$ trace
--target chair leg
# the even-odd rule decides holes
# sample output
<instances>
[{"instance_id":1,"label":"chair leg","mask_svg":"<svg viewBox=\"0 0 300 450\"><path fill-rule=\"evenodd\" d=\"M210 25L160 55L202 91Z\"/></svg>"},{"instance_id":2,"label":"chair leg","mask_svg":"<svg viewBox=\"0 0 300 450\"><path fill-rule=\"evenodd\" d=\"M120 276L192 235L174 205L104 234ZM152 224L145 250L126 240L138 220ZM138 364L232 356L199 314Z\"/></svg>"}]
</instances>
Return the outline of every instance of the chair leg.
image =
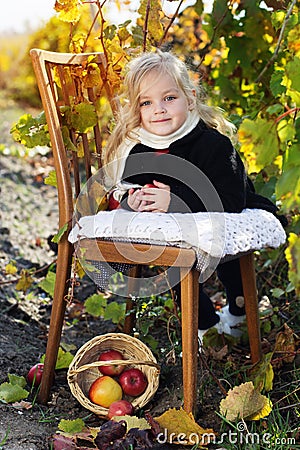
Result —
<instances>
[{"instance_id":1,"label":"chair leg","mask_svg":"<svg viewBox=\"0 0 300 450\"><path fill-rule=\"evenodd\" d=\"M71 262L72 254L72 247L66 239L59 244L58 252L56 276L55 288L52 306L48 338L45 357L43 374L38 395L38 401L42 404L46 404L49 398L51 387L53 383L55 367L59 348L63 324L66 305L65 296L67 292L67 281L70 277Z\"/></svg>"},{"instance_id":2,"label":"chair leg","mask_svg":"<svg viewBox=\"0 0 300 450\"><path fill-rule=\"evenodd\" d=\"M199 273L193 269L188 272L188 274L184 274L185 269L181 269L181 304L182 326L182 354L183 376L183 387L184 407L185 411L195 413L196 407L197 368L198 354L198 315L199 293L199 286L198 281L199 277Z\"/></svg>"},{"instance_id":3,"label":"chair leg","mask_svg":"<svg viewBox=\"0 0 300 450\"><path fill-rule=\"evenodd\" d=\"M134 311L134 302L131 297L128 297L126 303L126 314L123 328L123 332L127 334L131 334L135 324L136 315ZM131 268L129 272L128 287L128 293L132 295L138 295L137 288L137 280L140 276L141 270L141 266L136 265Z\"/></svg>"},{"instance_id":4,"label":"chair leg","mask_svg":"<svg viewBox=\"0 0 300 450\"><path fill-rule=\"evenodd\" d=\"M262 357L260 330L259 318L258 303L256 283L256 279L253 253L251 253L240 257L240 264L245 304L246 316L252 364L254 364L260 361Z\"/></svg>"}]
</instances>

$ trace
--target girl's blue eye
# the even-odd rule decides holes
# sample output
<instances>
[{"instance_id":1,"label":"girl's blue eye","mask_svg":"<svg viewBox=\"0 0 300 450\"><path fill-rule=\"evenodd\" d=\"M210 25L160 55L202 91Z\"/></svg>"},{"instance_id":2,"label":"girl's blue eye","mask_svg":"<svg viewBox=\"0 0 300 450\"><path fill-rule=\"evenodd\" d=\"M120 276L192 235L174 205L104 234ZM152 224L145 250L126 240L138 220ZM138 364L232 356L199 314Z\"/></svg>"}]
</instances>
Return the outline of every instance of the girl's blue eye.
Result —
<instances>
[{"instance_id":1,"label":"girl's blue eye","mask_svg":"<svg viewBox=\"0 0 300 450\"><path fill-rule=\"evenodd\" d=\"M165 98L166 101L171 101L175 99L176 97L172 95L170 95L166 97Z\"/></svg>"},{"instance_id":2,"label":"girl's blue eye","mask_svg":"<svg viewBox=\"0 0 300 450\"><path fill-rule=\"evenodd\" d=\"M143 102L139 105L142 107L142 106L146 106L150 105L150 101L148 100Z\"/></svg>"}]
</instances>

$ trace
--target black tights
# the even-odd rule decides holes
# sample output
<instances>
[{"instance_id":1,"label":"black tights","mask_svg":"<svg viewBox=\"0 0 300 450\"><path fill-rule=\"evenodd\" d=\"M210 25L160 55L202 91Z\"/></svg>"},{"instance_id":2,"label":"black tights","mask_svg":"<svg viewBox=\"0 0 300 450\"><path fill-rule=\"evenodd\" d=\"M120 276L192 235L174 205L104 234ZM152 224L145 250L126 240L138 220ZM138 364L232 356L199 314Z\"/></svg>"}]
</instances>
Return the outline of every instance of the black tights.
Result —
<instances>
[{"instance_id":1,"label":"black tights","mask_svg":"<svg viewBox=\"0 0 300 450\"><path fill-rule=\"evenodd\" d=\"M218 277L224 286L226 294L227 302L229 305L229 312L234 315L241 316L245 314L245 309L236 305L236 297L243 296L243 292L239 261L240 260L235 259L222 264L217 267L217 273ZM211 300L204 290L203 284L200 284L199 288L199 310L198 329L206 329L210 328L219 322L220 318L216 313L215 309ZM181 303L180 294L180 283L173 287L178 299ZM178 269L173 267L169 274L170 281L172 285L172 272L178 276Z\"/></svg>"}]
</instances>

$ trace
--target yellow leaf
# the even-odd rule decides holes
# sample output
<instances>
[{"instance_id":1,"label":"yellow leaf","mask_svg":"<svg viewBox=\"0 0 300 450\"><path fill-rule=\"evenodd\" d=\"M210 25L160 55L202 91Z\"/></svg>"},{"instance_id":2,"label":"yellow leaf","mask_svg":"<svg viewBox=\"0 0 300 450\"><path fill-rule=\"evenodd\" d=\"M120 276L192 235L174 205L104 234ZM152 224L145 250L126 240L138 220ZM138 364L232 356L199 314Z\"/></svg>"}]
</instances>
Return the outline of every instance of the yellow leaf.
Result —
<instances>
[{"instance_id":1,"label":"yellow leaf","mask_svg":"<svg viewBox=\"0 0 300 450\"><path fill-rule=\"evenodd\" d=\"M137 428L141 430L151 429L151 427L147 421L146 419L135 416L123 415L125 416L116 416L111 419L117 422L124 420L126 422L127 426L127 433L130 429L134 428Z\"/></svg>"},{"instance_id":2,"label":"yellow leaf","mask_svg":"<svg viewBox=\"0 0 300 450\"><path fill-rule=\"evenodd\" d=\"M300 237L294 233L290 233L288 239L289 245L285 251L285 255L288 262L289 268L289 278L295 287L297 294L300 294Z\"/></svg>"},{"instance_id":3,"label":"yellow leaf","mask_svg":"<svg viewBox=\"0 0 300 450\"><path fill-rule=\"evenodd\" d=\"M8 274L12 275L16 274L17 270L18 270L15 264L16 263L12 261L5 266L5 270L6 274Z\"/></svg>"},{"instance_id":4,"label":"yellow leaf","mask_svg":"<svg viewBox=\"0 0 300 450\"><path fill-rule=\"evenodd\" d=\"M18 282L16 286L16 290L26 292L28 288L32 285L33 281L33 280L30 274L27 269L22 269L21 273L21 277Z\"/></svg>"},{"instance_id":5,"label":"yellow leaf","mask_svg":"<svg viewBox=\"0 0 300 450\"><path fill-rule=\"evenodd\" d=\"M210 441L210 439L215 437L214 429L205 429L196 423L192 414L189 414L181 408L178 410L174 408L168 410L160 416L154 419L159 423L161 430L167 434L168 443L179 443L185 445L192 445L196 444L207 445Z\"/></svg>"},{"instance_id":6,"label":"yellow leaf","mask_svg":"<svg viewBox=\"0 0 300 450\"><path fill-rule=\"evenodd\" d=\"M273 383L274 373L273 368L271 364L271 360L273 355L273 351L269 353L264 355L261 361L252 368L249 372L249 378L253 381L255 389L261 392L264 388L267 392L273 389Z\"/></svg>"},{"instance_id":7,"label":"yellow leaf","mask_svg":"<svg viewBox=\"0 0 300 450\"><path fill-rule=\"evenodd\" d=\"M54 8L59 14L59 19L65 22L69 22L74 23L79 21L81 13L79 8L81 4L82 3L78 0L56 0Z\"/></svg>"},{"instance_id":8,"label":"yellow leaf","mask_svg":"<svg viewBox=\"0 0 300 450\"><path fill-rule=\"evenodd\" d=\"M238 419L246 419L252 417L254 417L262 412L264 408L266 408L267 397L260 394L254 387L253 382L247 382L235 387L228 392L227 397L220 402L220 412L230 421L234 421Z\"/></svg>"},{"instance_id":9,"label":"yellow leaf","mask_svg":"<svg viewBox=\"0 0 300 450\"><path fill-rule=\"evenodd\" d=\"M264 397L264 405L262 409L257 413L251 416L249 416L245 419L250 420L260 420L260 419L268 416L272 410L272 404L271 400L266 397Z\"/></svg>"}]
</instances>

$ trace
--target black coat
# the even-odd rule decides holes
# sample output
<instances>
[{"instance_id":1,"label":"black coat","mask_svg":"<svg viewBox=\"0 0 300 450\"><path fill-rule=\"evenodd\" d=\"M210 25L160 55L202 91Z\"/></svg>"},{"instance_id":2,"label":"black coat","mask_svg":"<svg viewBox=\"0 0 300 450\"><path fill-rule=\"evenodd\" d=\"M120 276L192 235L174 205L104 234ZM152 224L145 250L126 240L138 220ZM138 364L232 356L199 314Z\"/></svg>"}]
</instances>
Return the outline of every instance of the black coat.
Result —
<instances>
[{"instance_id":1,"label":"black coat","mask_svg":"<svg viewBox=\"0 0 300 450\"><path fill-rule=\"evenodd\" d=\"M126 162L123 177L124 181L144 185L148 183L152 183L154 179L170 186L171 190L171 201L168 212L189 212L220 211L240 213L244 208L257 208L276 213L277 207L269 200L255 193L252 182L247 176L242 160L232 145L230 139L212 128L208 128L201 120L196 127L187 135L171 144L167 154L160 154L155 150L142 144L136 144L131 151Z\"/></svg>"}]
</instances>

